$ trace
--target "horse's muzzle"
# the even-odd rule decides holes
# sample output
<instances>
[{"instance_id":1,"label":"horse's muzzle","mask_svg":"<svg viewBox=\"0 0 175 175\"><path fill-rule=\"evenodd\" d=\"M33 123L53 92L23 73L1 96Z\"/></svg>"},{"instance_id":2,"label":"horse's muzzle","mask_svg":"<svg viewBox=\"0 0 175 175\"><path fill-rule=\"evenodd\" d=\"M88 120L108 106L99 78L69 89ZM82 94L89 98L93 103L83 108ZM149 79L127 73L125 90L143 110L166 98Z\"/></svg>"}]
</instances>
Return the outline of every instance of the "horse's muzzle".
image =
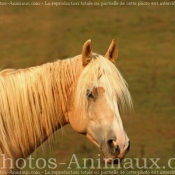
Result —
<instances>
[{"instance_id":1,"label":"horse's muzzle","mask_svg":"<svg viewBox=\"0 0 175 175\"><path fill-rule=\"evenodd\" d=\"M122 160L129 151L130 149L130 141L127 142L129 143L125 146L123 146L115 145L113 140L108 140L107 143L108 149L110 153L110 157L109 155L110 158L107 159L107 163L113 164L117 164L121 163Z\"/></svg>"}]
</instances>

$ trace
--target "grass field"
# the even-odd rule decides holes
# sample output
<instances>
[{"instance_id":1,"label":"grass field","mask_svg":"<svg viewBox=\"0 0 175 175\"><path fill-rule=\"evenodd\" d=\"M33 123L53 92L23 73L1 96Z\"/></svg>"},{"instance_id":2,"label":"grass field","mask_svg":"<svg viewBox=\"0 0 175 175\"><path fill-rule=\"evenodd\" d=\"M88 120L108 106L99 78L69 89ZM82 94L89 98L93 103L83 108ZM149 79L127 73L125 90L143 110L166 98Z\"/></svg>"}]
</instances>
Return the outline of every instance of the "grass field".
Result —
<instances>
[{"instance_id":1,"label":"grass field","mask_svg":"<svg viewBox=\"0 0 175 175\"><path fill-rule=\"evenodd\" d=\"M175 157L175 54L175 17L174 6L155 6L151 5L145 6L129 6L125 5L121 6L53 6L49 5L33 6L4 6L0 5L0 64L2 68L22 68L39 65L43 63L74 56L81 53L82 45L89 37L92 41L94 52L104 54L113 38L117 41L119 48L119 56L116 65L122 73L124 77L128 82L134 105L134 113L132 117L124 117L123 120L125 128L131 141L131 149L126 158L144 158L160 158L159 164L161 168L166 165L165 170L171 170L167 165L168 160ZM47 142L43 147L38 149L36 153L31 156L45 158L56 157L59 162L65 162L68 164L74 152L79 159L80 165L84 164L81 159L84 157L98 158L98 149L85 138L72 131L72 129L67 125L62 131L58 133L57 140L53 146L51 152ZM66 169L66 165L58 165L57 170L62 170ZM172 165L175 169L175 159ZM156 172L151 174L160 174ZM124 1L125 3L130 1Z\"/></svg>"}]
</instances>

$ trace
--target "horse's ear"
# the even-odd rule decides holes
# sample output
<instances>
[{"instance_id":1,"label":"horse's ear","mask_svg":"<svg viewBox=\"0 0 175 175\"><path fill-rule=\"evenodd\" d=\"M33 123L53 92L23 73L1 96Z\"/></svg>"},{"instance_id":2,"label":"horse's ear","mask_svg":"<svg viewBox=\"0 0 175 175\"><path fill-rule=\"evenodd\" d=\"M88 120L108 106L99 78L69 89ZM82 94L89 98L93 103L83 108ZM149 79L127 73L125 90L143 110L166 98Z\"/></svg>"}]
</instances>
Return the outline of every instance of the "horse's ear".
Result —
<instances>
[{"instance_id":1,"label":"horse's ear","mask_svg":"<svg viewBox=\"0 0 175 175\"><path fill-rule=\"evenodd\" d=\"M90 39L86 41L83 46L82 51L82 60L83 66L85 66L89 63L92 58L91 59L92 55L91 40Z\"/></svg>"},{"instance_id":2,"label":"horse's ear","mask_svg":"<svg viewBox=\"0 0 175 175\"><path fill-rule=\"evenodd\" d=\"M115 40L113 39L109 47L107 53L106 51L105 57L110 60L110 61L114 63L118 55L118 48Z\"/></svg>"}]
</instances>

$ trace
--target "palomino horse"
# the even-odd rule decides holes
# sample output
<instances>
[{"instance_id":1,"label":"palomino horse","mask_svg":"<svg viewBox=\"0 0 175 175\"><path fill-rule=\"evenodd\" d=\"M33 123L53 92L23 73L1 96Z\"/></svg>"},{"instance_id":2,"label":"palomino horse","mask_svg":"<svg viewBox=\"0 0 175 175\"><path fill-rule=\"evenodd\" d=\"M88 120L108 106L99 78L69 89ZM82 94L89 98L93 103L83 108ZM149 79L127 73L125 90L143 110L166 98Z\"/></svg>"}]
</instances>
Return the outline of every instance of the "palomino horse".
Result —
<instances>
[{"instance_id":1,"label":"palomino horse","mask_svg":"<svg viewBox=\"0 0 175 175\"><path fill-rule=\"evenodd\" d=\"M20 158L26 158L50 136L54 132L66 124L70 124L75 131L86 136L89 140L99 147L104 157L109 163L116 159L121 160L129 150L130 144L129 140L125 132L120 115L127 108L132 108L132 101L125 81L113 63L118 55L118 50L114 39L104 57L100 55L92 52L91 43L90 39L83 45L82 54L70 59L48 63L40 66L17 70L7 69L0 72L0 155L4 155L14 162ZM10 167L6 166L5 171L9 171ZM2 171L2 161L0 159L0 166Z\"/></svg>"}]
</instances>

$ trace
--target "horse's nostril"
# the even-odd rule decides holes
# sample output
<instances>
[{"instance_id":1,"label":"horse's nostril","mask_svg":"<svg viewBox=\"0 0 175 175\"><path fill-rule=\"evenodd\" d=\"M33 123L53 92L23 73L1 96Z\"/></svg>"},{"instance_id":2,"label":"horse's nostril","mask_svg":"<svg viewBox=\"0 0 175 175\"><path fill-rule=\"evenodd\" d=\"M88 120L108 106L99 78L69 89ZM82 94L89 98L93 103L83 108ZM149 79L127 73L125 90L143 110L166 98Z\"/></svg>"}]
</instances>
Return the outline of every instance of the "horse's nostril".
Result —
<instances>
[{"instance_id":1,"label":"horse's nostril","mask_svg":"<svg viewBox=\"0 0 175 175\"><path fill-rule=\"evenodd\" d=\"M113 142L112 138L111 140L110 138L107 142L108 144L112 144Z\"/></svg>"},{"instance_id":2,"label":"horse's nostril","mask_svg":"<svg viewBox=\"0 0 175 175\"><path fill-rule=\"evenodd\" d=\"M113 140L111 139L110 138L107 142L107 143L109 147L113 147Z\"/></svg>"},{"instance_id":3,"label":"horse's nostril","mask_svg":"<svg viewBox=\"0 0 175 175\"><path fill-rule=\"evenodd\" d=\"M128 146L126 150L126 152L129 152L130 148L130 141L128 141Z\"/></svg>"}]
</instances>

